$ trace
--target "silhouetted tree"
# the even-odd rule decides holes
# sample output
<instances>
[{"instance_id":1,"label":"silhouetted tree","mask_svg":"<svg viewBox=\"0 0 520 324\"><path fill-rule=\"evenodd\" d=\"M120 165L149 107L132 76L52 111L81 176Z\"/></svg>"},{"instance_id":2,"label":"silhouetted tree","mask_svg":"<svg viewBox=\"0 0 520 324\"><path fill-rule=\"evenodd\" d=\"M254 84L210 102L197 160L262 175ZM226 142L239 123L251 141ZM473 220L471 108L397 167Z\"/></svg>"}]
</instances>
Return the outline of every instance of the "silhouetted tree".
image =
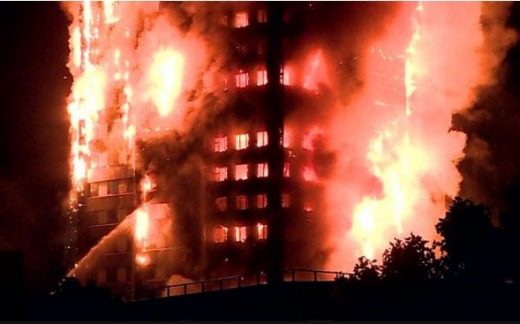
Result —
<instances>
[{"instance_id":1,"label":"silhouetted tree","mask_svg":"<svg viewBox=\"0 0 520 324\"><path fill-rule=\"evenodd\" d=\"M498 238L498 232L491 223L490 212L488 208L483 205L476 204L464 198L456 197L446 214L445 218L440 219L436 226L437 233L444 237L439 243L440 248L443 253L443 262L446 266L447 271L445 275L452 278L462 276L468 279L477 280L493 280L500 277L501 269L500 246Z\"/></svg>"},{"instance_id":2,"label":"silhouetted tree","mask_svg":"<svg viewBox=\"0 0 520 324\"><path fill-rule=\"evenodd\" d=\"M520 281L520 259L518 256L520 249L520 186L512 186L506 191L505 198L505 205L500 215L500 229L502 249L502 255L505 265L504 273L506 278L511 279L516 282Z\"/></svg>"},{"instance_id":3,"label":"silhouetted tree","mask_svg":"<svg viewBox=\"0 0 520 324\"><path fill-rule=\"evenodd\" d=\"M386 250L383 255L382 274L383 279L392 281L405 282L410 282L425 281L434 278L437 273L437 262L432 248L427 246L427 241L422 239L422 237L412 233L403 240L397 239L390 243L390 248Z\"/></svg>"},{"instance_id":4,"label":"silhouetted tree","mask_svg":"<svg viewBox=\"0 0 520 324\"><path fill-rule=\"evenodd\" d=\"M353 272L349 278L363 283L372 283L376 282L380 279L381 271L381 267L376 264L376 260L370 260L365 257L360 257L357 264L354 267Z\"/></svg>"}]
</instances>

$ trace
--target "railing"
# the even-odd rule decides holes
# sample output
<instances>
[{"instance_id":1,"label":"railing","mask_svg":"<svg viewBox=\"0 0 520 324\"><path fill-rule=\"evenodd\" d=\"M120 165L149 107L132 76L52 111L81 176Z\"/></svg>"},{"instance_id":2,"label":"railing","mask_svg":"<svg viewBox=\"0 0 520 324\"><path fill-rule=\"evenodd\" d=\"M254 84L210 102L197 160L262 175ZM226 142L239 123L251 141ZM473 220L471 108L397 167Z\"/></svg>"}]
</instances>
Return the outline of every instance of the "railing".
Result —
<instances>
[{"instance_id":1,"label":"railing","mask_svg":"<svg viewBox=\"0 0 520 324\"><path fill-rule=\"evenodd\" d=\"M141 291L137 290L132 292L133 300L143 300L179 296L215 291L219 291L238 288L250 286L255 286L267 284L267 279L265 273L261 272L252 276L236 275L218 278L199 281L195 281L160 287L142 290Z\"/></svg>"},{"instance_id":2,"label":"railing","mask_svg":"<svg viewBox=\"0 0 520 324\"><path fill-rule=\"evenodd\" d=\"M294 282L311 281L315 282L322 281L333 281L342 279L347 278L348 274L341 271L316 270L313 269L290 269L290 281Z\"/></svg>"},{"instance_id":3,"label":"railing","mask_svg":"<svg viewBox=\"0 0 520 324\"><path fill-rule=\"evenodd\" d=\"M155 288L133 291L129 294L133 297L126 299L131 300L143 300L172 297L215 291L219 291L244 287L264 285L267 284L267 276L263 271L254 275L249 276L241 275L236 275L212 279L182 283ZM290 269L285 272L284 281L295 282L323 282L340 280L346 278L348 274L340 271L334 271L307 269Z\"/></svg>"}]
</instances>

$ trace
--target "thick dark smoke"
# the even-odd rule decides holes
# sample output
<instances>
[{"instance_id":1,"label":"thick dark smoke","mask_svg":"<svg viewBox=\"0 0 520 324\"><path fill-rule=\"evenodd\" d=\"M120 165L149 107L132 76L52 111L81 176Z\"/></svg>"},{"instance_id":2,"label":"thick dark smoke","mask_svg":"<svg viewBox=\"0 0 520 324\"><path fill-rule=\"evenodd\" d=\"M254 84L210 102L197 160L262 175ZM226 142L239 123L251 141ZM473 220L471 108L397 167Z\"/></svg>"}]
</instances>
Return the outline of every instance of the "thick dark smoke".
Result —
<instances>
[{"instance_id":1,"label":"thick dark smoke","mask_svg":"<svg viewBox=\"0 0 520 324\"><path fill-rule=\"evenodd\" d=\"M474 106L466 112L454 117L454 127L463 130L468 136L467 146L465 150L466 156L459 166L463 179L461 186L461 194L475 201L487 204L496 211L507 207L504 199L509 192L518 188L520 184L520 163L518 127L520 123L520 95L518 91L520 87L520 44L516 40L513 31L520 32L520 5L514 1L509 8L507 3L493 5L502 7L489 8L492 4L488 4L488 8L493 11L488 19L483 21L484 28L487 32L487 44L492 51L504 51L512 44L505 56L496 57L496 79L491 85L480 90L478 100ZM503 33L504 28L512 28L508 33ZM498 34L496 30L502 28L502 35ZM503 21L497 21L497 17L501 17ZM494 23L495 33L492 27Z\"/></svg>"}]
</instances>

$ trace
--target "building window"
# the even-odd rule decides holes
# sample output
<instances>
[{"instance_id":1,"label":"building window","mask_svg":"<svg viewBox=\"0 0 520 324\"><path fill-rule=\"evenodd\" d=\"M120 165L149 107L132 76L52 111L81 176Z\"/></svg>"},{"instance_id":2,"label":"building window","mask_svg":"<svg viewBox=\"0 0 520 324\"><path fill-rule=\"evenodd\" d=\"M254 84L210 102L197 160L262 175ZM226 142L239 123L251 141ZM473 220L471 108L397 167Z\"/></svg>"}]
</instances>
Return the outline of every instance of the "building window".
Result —
<instances>
[{"instance_id":1,"label":"building window","mask_svg":"<svg viewBox=\"0 0 520 324\"><path fill-rule=\"evenodd\" d=\"M109 181L108 184L108 194L114 195L112 194L118 194L119 191L118 190L119 181Z\"/></svg>"},{"instance_id":2,"label":"building window","mask_svg":"<svg viewBox=\"0 0 520 324\"><path fill-rule=\"evenodd\" d=\"M119 193L127 193L128 191L128 180L124 179L126 180L120 180L118 183L118 189L117 189Z\"/></svg>"},{"instance_id":3,"label":"building window","mask_svg":"<svg viewBox=\"0 0 520 324\"><path fill-rule=\"evenodd\" d=\"M289 208L290 206L290 194L288 193L282 193L282 208Z\"/></svg>"},{"instance_id":4,"label":"building window","mask_svg":"<svg viewBox=\"0 0 520 324\"><path fill-rule=\"evenodd\" d=\"M235 84L237 88L244 88L248 86L249 82L249 77L248 73L241 70L240 71L239 73L235 75Z\"/></svg>"},{"instance_id":5,"label":"building window","mask_svg":"<svg viewBox=\"0 0 520 324\"><path fill-rule=\"evenodd\" d=\"M257 72L257 86L262 86L267 84L268 82L267 73L266 69L259 69Z\"/></svg>"},{"instance_id":6,"label":"building window","mask_svg":"<svg viewBox=\"0 0 520 324\"><path fill-rule=\"evenodd\" d=\"M235 180L246 180L248 177L248 164L240 164L235 166Z\"/></svg>"},{"instance_id":7,"label":"building window","mask_svg":"<svg viewBox=\"0 0 520 324\"><path fill-rule=\"evenodd\" d=\"M219 227L214 229L213 232L213 238L215 243L222 243L226 241L227 240L228 232L228 228L223 226L221 226Z\"/></svg>"},{"instance_id":8,"label":"building window","mask_svg":"<svg viewBox=\"0 0 520 324\"><path fill-rule=\"evenodd\" d=\"M248 13L245 11L240 11L235 13L234 22L234 26L237 28L242 28L248 26L249 23L248 18Z\"/></svg>"},{"instance_id":9,"label":"building window","mask_svg":"<svg viewBox=\"0 0 520 324\"><path fill-rule=\"evenodd\" d=\"M240 195L236 196L236 209L239 210L246 210L248 207L248 197L245 195Z\"/></svg>"},{"instance_id":10,"label":"building window","mask_svg":"<svg viewBox=\"0 0 520 324\"><path fill-rule=\"evenodd\" d=\"M263 224L258 223L257 226L257 236L259 240L263 240L267 239L268 231L268 226Z\"/></svg>"},{"instance_id":11,"label":"building window","mask_svg":"<svg viewBox=\"0 0 520 324\"><path fill-rule=\"evenodd\" d=\"M303 172L303 176L304 180L309 182L318 180L317 179L317 176L313 167L305 166Z\"/></svg>"},{"instance_id":12,"label":"building window","mask_svg":"<svg viewBox=\"0 0 520 324\"><path fill-rule=\"evenodd\" d=\"M256 207L260 209L266 208L267 204L267 195L265 194L258 194L256 197Z\"/></svg>"},{"instance_id":13,"label":"building window","mask_svg":"<svg viewBox=\"0 0 520 324\"><path fill-rule=\"evenodd\" d=\"M263 178L268 177L268 164L264 162L265 163L261 163L257 164L257 177L259 178Z\"/></svg>"},{"instance_id":14,"label":"building window","mask_svg":"<svg viewBox=\"0 0 520 324\"><path fill-rule=\"evenodd\" d=\"M235 146L236 150L241 150L247 148L249 144L249 134L247 133L243 134L239 134L235 135Z\"/></svg>"},{"instance_id":15,"label":"building window","mask_svg":"<svg viewBox=\"0 0 520 324\"><path fill-rule=\"evenodd\" d=\"M257 11L257 22L260 23L266 23L267 21L267 13L265 8L262 8Z\"/></svg>"},{"instance_id":16,"label":"building window","mask_svg":"<svg viewBox=\"0 0 520 324\"><path fill-rule=\"evenodd\" d=\"M91 183L90 186L90 196L93 197L98 196L99 194L99 184L97 183Z\"/></svg>"},{"instance_id":17,"label":"building window","mask_svg":"<svg viewBox=\"0 0 520 324\"><path fill-rule=\"evenodd\" d=\"M225 211L227 208L227 197L217 197L215 201L217 209L220 211Z\"/></svg>"},{"instance_id":18,"label":"building window","mask_svg":"<svg viewBox=\"0 0 520 324\"><path fill-rule=\"evenodd\" d=\"M260 131L258 132L257 133L257 144L256 142L257 147L263 147L268 145L268 133L265 131Z\"/></svg>"},{"instance_id":19,"label":"building window","mask_svg":"<svg viewBox=\"0 0 520 324\"><path fill-rule=\"evenodd\" d=\"M290 177L290 163L288 162L284 162L283 175L283 176L287 178Z\"/></svg>"},{"instance_id":20,"label":"building window","mask_svg":"<svg viewBox=\"0 0 520 324\"><path fill-rule=\"evenodd\" d=\"M108 165L108 154L107 152L103 152L99 154L99 162L98 167L102 168L103 167L107 167Z\"/></svg>"},{"instance_id":21,"label":"building window","mask_svg":"<svg viewBox=\"0 0 520 324\"><path fill-rule=\"evenodd\" d=\"M107 274L106 269L102 268L104 269L99 269L97 272L97 276L96 280L98 284L102 285L106 283L107 281Z\"/></svg>"},{"instance_id":22,"label":"building window","mask_svg":"<svg viewBox=\"0 0 520 324\"><path fill-rule=\"evenodd\" d=\"M216 152L223 152L227 150L227 136L223 136L221 137L217 137L216 136L214 145L215 143L214 150Z\"/></svg>"},{"instance_id":23,"label":"building window","mask_svg":"<svg viewBox=\"0 0 520 324\"><path fill-rule=\"evenodd\" d=\"M288 148L290 145L290 135L287 130L284 130L282 138L282 145L284 148Z\"/></svg>"},{"instance_id":24,"label":"building window","mask_svg":"<svg viewBox=\"0 0 520 324\"><path fill-rule=\"evenodd\" d=\"M108 223L108 212L105 210L101 211L100 210L97 214L98 218L98 224L104 224Z\"/></svg>"},{"instance_id":25,"label":"building window","mask_svg":"<svg viewBox=\"0 0 520 324\"><path fill-rule=\"evenodd\" d=\"M108 193L108 183L106 182L100 182L99 185L99 196L106 196Z\"/></svg>"},{"instance_id":26,"label":"building window","mask_svg":"<svg viewBox=\"0 0 520 324\"><path fill-rule=\"evenodd\" d=\"M239 227L235 227L234 229L235 233L235 241L238 242L245 242L245 241L247 237L247 227L243 226Z\"/></svg>"},{"instance_id":27,"label":"building window","mask_svg":"<svg viewBox=\"0 0 520 324\"><path fill-rule=\"evenodd\" d=\"M215 181L220 182L227 180L227 167L215 167L214 173L215 179L214 177Z\"/></svg>"},{"instance_id":28,"label":"building window","mask_svg":"<svg viewBox=\"0 0 520 324\"><path fill-rule=\"evenodd\" d=\"M117 270L117 280L119 283L126 282L127 280L127 269L124 267L119 267Z\"/></svg>"}]
</instances>

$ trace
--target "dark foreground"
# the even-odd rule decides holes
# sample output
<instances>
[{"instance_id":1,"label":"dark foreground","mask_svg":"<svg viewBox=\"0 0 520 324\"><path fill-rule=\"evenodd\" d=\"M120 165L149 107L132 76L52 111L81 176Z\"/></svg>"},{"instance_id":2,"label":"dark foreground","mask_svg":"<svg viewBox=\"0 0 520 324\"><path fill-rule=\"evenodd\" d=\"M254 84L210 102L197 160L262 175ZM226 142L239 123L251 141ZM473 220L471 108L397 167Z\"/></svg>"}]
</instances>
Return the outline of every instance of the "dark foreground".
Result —
<instances>
[{"instance_id":1,"label":"dark foreground","mask_svg":"<svg viewBox=\"0 0 520 324\"><path fill-rule=\"evenodd\" d=\"M240 288L236 289L129 303L115 301L93 291L79 296L63 296L28 306L24 310L22 317L28 320L88 320L96 319L119 320L280 320L460 320L520 320L520 288L516 285L497 285L432 283L390 285L386 284L360 285L338 281L336 282L288 282L275 286L270 285Z\"/></svg>"}]
</instances>

